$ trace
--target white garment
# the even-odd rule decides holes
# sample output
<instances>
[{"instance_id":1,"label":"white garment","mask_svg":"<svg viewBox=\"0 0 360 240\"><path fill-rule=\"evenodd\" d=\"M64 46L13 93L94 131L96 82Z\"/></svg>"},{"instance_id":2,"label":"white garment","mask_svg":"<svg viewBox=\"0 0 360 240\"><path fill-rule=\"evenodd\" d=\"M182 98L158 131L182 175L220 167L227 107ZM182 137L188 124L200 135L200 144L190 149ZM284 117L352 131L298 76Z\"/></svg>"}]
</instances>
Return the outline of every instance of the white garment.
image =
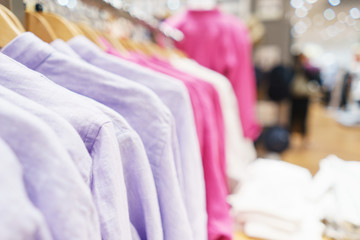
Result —
<instances>
[{"instance_id":1,"label":"white garment","mask_svg":"<svg viewBox=\"0 0 360 240\"><path fill-rule=\"evenodd\" d=\"M262 223L251 222L244 224L244 231L247 236L261 238L261 239L276 240L289 240L289 237L291 237L291 232L281 231L277 229L272 228L272 227Z\"/></svg>"},{"instance_id":2,"label":"white garment","mask_svg":"<svg viewBox=\"0 0 360 240\"><path fill-rule=\"evenodd\" d=\"M303 213L302 221L298 224L297 229L293 231L289 231L275 227L263 222L251 221L244 223L244 231L246 235L252 237L270 240L321 240L324 227L322 223L314 216L315 208L311 205L309 205Z\"/></svg>"},{"instance_id":3,"label":"white garment","mask_svg":"<svg viewBox=\"0 0 360 240\"><path fill-rule=\"evenodd\" d=\"M246 174L243 182L237 193L229 197L229 201L232 205L234 214L236 218L236 223L242 225L246 235L253 237L274 240L320 240L323 228L312 204L308 201L306 197L312 182L312 177L310 173L307 169L291 164L282 161L266 159L259 159L249 165L246 170Z\"/></svg>"},{"instance_id":4,"label":"white garment","mask_svg":"<svg viewBox=\"0 0 360 240\"><path fill-rule=\"evenodd\" d=\"M216 1L214 0L188 0L187 2L187 6L189 9L196 10L210 10L216 7Z\"/></svg>"},{"instance_id":5,"label":"white garment","mask_svg":"<svg viewBox=\"0 0 360 240\"><path fill-rule=\"evenodd\" d=\"M294 219L284 219L278 216L276 216L260 212L256 212L248 211L250 212L242 211L240 215L237 220L237 222L241 223L241 224L246 226L248 222L249 223L260 223L267 226L278 230L279 231L289 232L290 233L299 230L299 226L302 222L298 219L292 220Z\"/></svg>"},{"instance_id":6,"label":"white garment","mask_svg":"<svg viewBox=\"0 0 360 240\"><path fill-rule=\"evenodd\" d=\"M250 164L246 170L246 174L242 185L238 192L229 198L234 210L237 212L256 212L265 214L289 221L297 221L301 220L303 210L302 208L305 195L310 187L312 177L310 173L307 169L291 164L282 161L266 159L259 159Z\"/></svg>"},{"instance_id":7,"label":"white garment","mask_svg":"<svg viewBox=\"0 0 360 240\"><path fill-rule=\"evenodd\" d=\"M226 77L218 73L203 66L192 60L184 58L175 58L170 61L174 67L182 71L192 75L212 84L218 92L224 120L225 128L225 142L226 150L227 172L230 182L235 181L236 183L241 182L245 167L256 158L256 152L251 140L244 138L238 110L238 106L235 94L230 82Z\"/></svg>"},{"instance_id":8,"label":"white garment","mask_svg":"<svg viewBox=\"0 0 360 240\"><path fill-rule=\"evenodd\" d=\"M321 211L321 218L330 219L339 223L347 222L360 226L360 193L358 184L360 181L360 162L352 161L345 161L333 155L332 155L320 161L320 170L315 176L313 185L310 193L311 197L317 204Z\"/></svg>"}]
</instances>

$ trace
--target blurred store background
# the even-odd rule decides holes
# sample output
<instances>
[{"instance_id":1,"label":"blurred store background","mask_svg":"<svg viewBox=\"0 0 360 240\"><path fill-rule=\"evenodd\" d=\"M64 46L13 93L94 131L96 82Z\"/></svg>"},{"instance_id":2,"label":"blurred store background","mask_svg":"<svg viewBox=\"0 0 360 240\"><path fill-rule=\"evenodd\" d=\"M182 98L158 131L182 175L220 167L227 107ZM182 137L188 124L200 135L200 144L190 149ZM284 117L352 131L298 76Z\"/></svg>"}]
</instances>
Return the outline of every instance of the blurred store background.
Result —
<instances>
[{"instance_id":1,"label":"blurred store background","mask_svg":"<svg viewBox=\"0 0 360 240\"><path fill-rule=\"evenodd\" d=\"M25 29L44 41L39 45L52 44L59 39L72 51L68 44L79 35L85 36L101 60L85 56L76 59L59 54L66 67L76 66L85 72L97 87L88 91L75 81L68 85L63 83L79 77L87 84L87 79L76 71L64 69L48 59L50 67L32 69L77 93L93 98L122 114L131 116L125 119L139 128L139 142L143 141L146 148L141 154L146 161L164 149L157 149L156 136L160 139L180 138L168 145L170 158L176 158L194 172L182 170L182 165L175 169L150 170L150 166L157 169L158 162L149 164L149 173L159 176L174 170L174 182L156 179L156 192L167 199L166 191L175 187L186 193L176 201L185 205L179 208L194 233L211 240L247 240L251 239L280 240L360 240L360 0L24 0L0 0L0 4L9 8L23 26L12 32L0 28L0 50L6 53L6 44L13 44L12 39L26 34ZM119 91L123 86L92 78L97 71L111 72L137 84L157 94L175 116L176 132L164 137L160 131L149 132L157 125L140 115L148 111L155 114L157 109L143 109L134 103L133 98L144 104L141 94L121 96L123 92L108 101L106 94L96 93L103 88ZM140 210L129 201L130 211L141 224L139 232L151 232L151 223ZM167 218L160 220L176 233L178 219ZM163 82L175 80L185 89L172 89ZM123 183L130 193L139 186L127 179ZM0 76L0 84L11 89L6 73ZM31 57L22 58L14 53L18 62L29 62L27 67L32 68ZM80 56L86 44L79 44L72 47ZM196 229L192 224L198 218L203 221L203 229ZM10 21L0 9L0 19L8 19L7 26L14 25L14 21ZM172 214L163 201L162 211ZM19 79L17 73L9 72L13 79ZM175 146L178 140L183 147L179 151ZM184 189L177 181L177 177L184 181ZM126 111L122 108L124 102L130 105ZM13 91L21 91L22 87L13 87ZM144 179L136 173L134 179ZM43 54L34 54L34 60ZM73 30L65 31L69 25ZM36 98L38 93L28 96ZM201 192L205 201L201 202ZM105 61L112 62L117 68ZM177 104L175 100L185 104Z\"/></svg>"},{"instance_id":2,"label":"blurred store background","mask_svg":"<svg viewBox=\"0 0 360 240\"><path fill-rule=\"evenodd\" d=\"M318 169L319 160L329 154L333 153L346 159L359 160L359 152L355 145L359 131L357 127L360 123L357 103L358 99L358 73L360 57L360 4L358 0L222 0L215 1L209 0L198 0L188 1L184 0L130 1L123 0L121 4L135 6L142 11L155 16L159 19L165 19L188 8L208 9L217 5L222 11L236 16L246 23L251 33L253 44L253 58L256 74L258 93L257 115L259 120L264 127L263 135L270 129L274 132L274 137L278 136L287 139L286 132L281 132L282 128L286 129L290 135L289 142L282 145L266 147L264 136L258 140L257 149L260 156L278 158L309 168L314 175ZM291 91L294 56L302 53L309 72L308 97L309 103L302 103L293 99ZM291 110L295 103L295 108L300 106L300 113ZM273 152L272 147L279 150ZM273 154L277 152L282 154Z\"/></svg>"}]
</instances>

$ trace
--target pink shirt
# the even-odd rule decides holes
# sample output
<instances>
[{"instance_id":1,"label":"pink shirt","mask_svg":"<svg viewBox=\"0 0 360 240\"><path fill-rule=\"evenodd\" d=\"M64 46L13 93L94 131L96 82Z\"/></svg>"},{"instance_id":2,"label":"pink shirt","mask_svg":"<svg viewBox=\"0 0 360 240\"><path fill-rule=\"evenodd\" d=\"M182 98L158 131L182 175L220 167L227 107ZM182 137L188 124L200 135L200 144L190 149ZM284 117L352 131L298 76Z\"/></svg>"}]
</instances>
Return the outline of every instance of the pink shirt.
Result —
<instances>
[{"instance_id":1,"label":"pink shirt","mask_svg":"<svg viewBox=\"0 0 360 240\"><path fill-rule=\"evenodd\" d=\"M228 194L226 172L224 126L222 111L220 105L218 93L211 84L202 81L175 69L169 64L167 65L153 62L138 60L137 62L143 65L176 78L183 81L189 92L192 103L202 156L206 189L206 193L208 220L208 239L212 240L219 239L232 239L232 220L229 211L229 206L225 200Z\"/></svg>"},{"instance_id":2,"label":"pink shirt","mask_svg":"<svg viewBox=\"0 0 360 240\"><path fill-rule=\"evenodd\" d=\"M214 87L210 84L178 70L168 63L154 58L149 59L134 53L128 56L123 56L104 39L100 40L106 48L108 53L137 63L173 77L183 82L187 88L189 92L194 112L195 122L202 156L206 189L206 195L208 219L208 240L223 239L232 239L233 227L233 223L230 214L230 208L226 200L228 194L226 172L224 128L223 117L218 94Z\"/></svg>"},{"instance_id":3,"label":"pink shirt","mask_svg":"<svg viewBox=\"0 0 360 240\"><path fill-rule=\"evenodd\" d=\"M256 85L254 71L251 54L252 50L252 46L247 28L234 16L224 14L217 9L211 10L189 10L183 13L173 17L167 21L168 24L182 31L185 37L181 42L175 43L177 47L187 53L189 57L194 59L201 64L226 76L230 81L234 89L238 102L240 115L245 137L255 140L260 133L261 128L256 119L255 113L256 107Z\"/></svg>"}]
</instances>

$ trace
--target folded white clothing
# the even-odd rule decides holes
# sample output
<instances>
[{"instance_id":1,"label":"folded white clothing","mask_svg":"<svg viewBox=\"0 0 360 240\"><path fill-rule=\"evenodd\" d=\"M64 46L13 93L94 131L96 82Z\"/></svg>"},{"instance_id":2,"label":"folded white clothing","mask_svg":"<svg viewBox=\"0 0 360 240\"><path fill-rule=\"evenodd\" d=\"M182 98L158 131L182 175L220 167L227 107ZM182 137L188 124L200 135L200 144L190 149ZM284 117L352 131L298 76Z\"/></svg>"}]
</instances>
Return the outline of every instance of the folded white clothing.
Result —
<instances>
[{"instance_id":1,"label":"folded white clothing","mask_svg":"<svg viewBox=\"0 0 360 240\"><path fill-rule=\"evenodd\" d=\"M303 214L306 194L309 190L312 178L310 173L307 169L288 163L276 160L263 159L259 159L248 166L243 184L233 195L229 196L229 201L233 208L235 215L254 212L260 214L269 215L275 218L290 222L296 222L301 221Z\"/></svg>"},{"instance_id":2,"label":"folded white clothing","mask_svg":"<svg viewBox=\"0 0 360 240\"><path fill-rule=\"evenodd\" d=\"M324 159L320 162L320 171L315 175L312 187L310 193L310 197L319 207L322 211L322 218L332 219L337 222L348 222L356 225L360 225L360 192L356 183L360 182L360 162L352 161L344 161L333 155L331 155Z\"/></svg>"},{"instance_id":3,"label":"folded white clothing","mask_svg":"<svg viewBox=\"0 0 360 240\"><path fill-rule=\"evenodd\" d=\"M320 215L314 204L308 197L309 190L313 182L311 174L307 169L291 164L277 160L259 159L252 163L246 170L243 183L236 193L229 197L229 201L233 208L232 210L237 226L242 226L243 230L248 236L270 240L321 240L324 227L320 220ZM332 206L332 198L328 198L328 205ZM325 180L320 186L327 186L329 185Z\"/></svg>"},{"instance_id":4,"label":"folded white clothing","mask_svg":"<svg viewBox=\"0 0 360 240\"><path fill-rule=\"evenodd\" d=\"M302 222L302 221L299 220L295 221L283 219L276 216L273 216L262 213L249 212L245 213L246 212L241 212L236 216L235 221L239 224L244 224L251 222L261 223L268 226L278 230L291 233L299 230L301 226Z\"/></svg>"},{"instance_id":5,"label":"folded white clothing","mask_svg":"<svg viewBox=\"0 0 360 240\"><path fill-rule=\"evenodd\" d=\"M273 228L272 227L265 224L253 222L248 222L244 224L244 232L247 236L257 238L271 240L289 240L293 237L291 232L283 231Z\"/></svg>"},{"instance_id":6,"label":"folded white clothing","mask_svg":"<svg viewBox=\"0 0 360 240\"><path fill-rule=\"evenodd\" d=\"M243 229L246 235L252 237L270 240L321 240L324 226L313 213L314 213L314 206L309 204L305 211L304 211L302 220L295 231L289 231L275 227L274 227L267 222L252 221L248 221L244 224Z\"/></svg>"}]
</instances>

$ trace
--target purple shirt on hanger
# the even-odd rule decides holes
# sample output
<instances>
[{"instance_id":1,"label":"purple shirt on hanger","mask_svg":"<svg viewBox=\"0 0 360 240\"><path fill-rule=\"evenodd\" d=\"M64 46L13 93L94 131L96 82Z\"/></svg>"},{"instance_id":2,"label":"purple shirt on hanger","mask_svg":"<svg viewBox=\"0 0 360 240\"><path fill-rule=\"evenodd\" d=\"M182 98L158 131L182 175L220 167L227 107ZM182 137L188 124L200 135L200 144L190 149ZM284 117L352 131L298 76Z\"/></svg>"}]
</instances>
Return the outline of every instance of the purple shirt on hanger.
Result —
<instances>
[{"instance_id":1,"label":"purple shirt on hanger","mask_svg":"<svg viewBox=\"0 0 360 240\"><path fill-rule=\"evenodd\" d=\"M29 99L20 95L15 92L8 89L0 85L0 98L10 102L15 105L22 109L27 111L38 117L48 124L50 127L55 132L63 146L67 151L71 157L73 162L77 168L80 174L88 186L90 185L90 178L92 161L90 156L82 140L74 128L64 119L60 116L54 112Z\"/></svg>"},{"instance_id":2,"label":"purple shirt on hanger","mask_svg":"<svg viewBox=\"0 0 360 240\"><path fill-rule=\"evenodd\" d=\"M146 161L140 169L133 165L127 165L125 169L127 173L125 177L132 179L134 184L138 184L136 188L126 189L121 161L125 159L136 159L141 149L146 160L146 156L140 140L136 133L126 124L120 127L116 126L105 114L94 105L99 104L92 100L72 92L54 83L42 75L25 67L21 64L0 53L0 85L5 87L38 103L57 113L67 120L77 131L81 137L92 159L92 170L89 177L91 190L100 218L102 240L118 239L119 235L123 239L130 239L131 235L127 195L138 196L139 201L133 200L138 205L148 207L154 205L155 211L158 211L155 185L152 178L150 166L146 165ZM127 156L120 155L119 145L127 145L130 151ZM121 115L117 124L122 121ZM139 174L143 178L136 178ZM142 201L142 197L149 201ZM134 146L137 142L139 145ZM36 55L32 56L36 59Z\"/></svg>"},{"instance_id":3,"label":"purple shirt on hanger","mask_svg":"<svg viewBox=\"0 0 360 240\"><path fill-rule=\"evenodd\" d=\"M57 39L51 42L51 46L55 48L57 50L69 56L80 59L82 58L70 47L61 39ZM78 36L81 38L83 38L83 36ZM75 38L77 38L76 36ZM86 37L85 39L87 39Z\"/></svg>"},{"instance_id":4,"label":"purple shirt on hanger","mask_svg":"<svg viewBox=\"0 0 360 240\"><path fill-rule=\"evenodd\" d=\"M191 229L181 195L180 188L175 167L174 158L178 157L174 142L176 138L174 121L170 112L152 91L140 85L95 67L83 61L69 57L57 51L30 33L26 33L19 36L5 47L2 52L31 68L44 74L53 81L71 90L92 98L112 108L126 118L134 129L138 132L143 141L152 169L157 191L162 221L162 225L165 239L192 239ZM147 222L146 233L156 236L151 222ZM149 236L143 236L139 233L141 238L154 238ZM176 218L176 224L173 223Z\"/></svg>"},{"instance_id":5,"label":"purple shirt on hanger","mask_svg":"<svg viewBox=\"0 0 360 240\"><path fill-rule=\"evenodd\" d=\"M87 240L92 239L96 240L100 238L99 222L94 204L91 197L90 191L82 179L66 150L62 146L54 132L42 120L6 101L0 99L0 136L9 146L13 150L22 166L23 172L23 177L27 193L34 206L40 210L46 221L53 238L58 240L71 239Z\"/></svg>"},{"instance_id":6,"label":"purple shirt on hanger","mask_svg":"<svg viewBox=\"0 0 360 240\"><path fill-rule=\"evenodd\" d=\"M0 239L35 240L50 240L52 239L47 225L42 214L34 206L29 199L26 192L23 180L23 173L21 165L13 152L7 144L0 138L0 196L1 194L0 203L0 210L1 214L0 221Z\"/></svg>"},{"instance_id":7,"label":"purple shirt on hanger","mask_svg":"<svg viewBox=\"0 0 360 240\"><path fill-rule=\"evenodd\" d=\"M186 206L188 215L195 239L199 240L207 238L207 222L204 177L199 145L196 132L194 117L189 94L184 84L170 77L139 65L116 57L108 54L101 50L96 45L86 38L82 36L78 36L68 41L68 45L61 40L56 40L50 44L56 49L72 56L77 54L86 61L98 67L146 86L153 90L170 110L175 118L177 134L179 142L181 160L178 164L182 166L182 174L183 196Z\"/></svg>"}]
</instances>

